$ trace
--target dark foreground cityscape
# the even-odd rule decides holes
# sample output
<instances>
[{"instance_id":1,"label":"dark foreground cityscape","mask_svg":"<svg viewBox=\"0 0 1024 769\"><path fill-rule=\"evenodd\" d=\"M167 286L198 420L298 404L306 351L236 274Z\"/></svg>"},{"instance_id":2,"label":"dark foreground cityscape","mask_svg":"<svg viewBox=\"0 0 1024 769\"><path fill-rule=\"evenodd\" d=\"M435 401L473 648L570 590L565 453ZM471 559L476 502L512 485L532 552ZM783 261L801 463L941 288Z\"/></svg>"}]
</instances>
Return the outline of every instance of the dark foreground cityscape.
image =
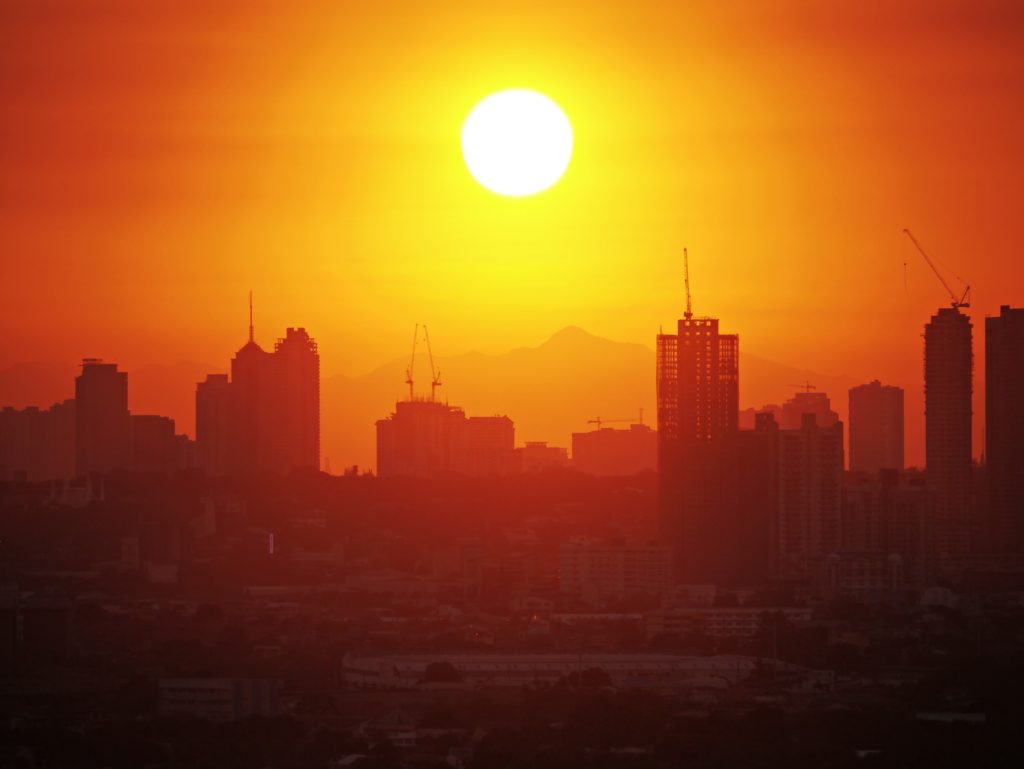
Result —
<instances>
[{"instance_id":1,"label":"dark foreground cityscape","mask_svg":"<svg viewBox=\"0 0 1024 769\"><path fill-rule=\"evenodd\" d=\"M657 425L603 426L573 436L572 447L515 443L512 418L470 416L443 401L426 329L416 331L430 358L429 396L407 371L408 398L377 420L377 472L321 472L318 347L304 328L290 328L268 353L250 333L225 374L213 373L197 385L194 442L165 417L128 413L129 376L113 363L85 358L71 398L50 407L0 411L0 767L304 767L862 767L1017 766L1024 758L1019 731L1024 714L1024 310L1007 307L985 321L984 461L972 461L973 324L955 296L924 325L927 467L904 468L903 389L875 381L849 390L849 451L828 395L807 384L785 403L740 412L738 335L719 332L719 320L685 312L675 331L657 336Z\"/></svg>"}]
</instances>

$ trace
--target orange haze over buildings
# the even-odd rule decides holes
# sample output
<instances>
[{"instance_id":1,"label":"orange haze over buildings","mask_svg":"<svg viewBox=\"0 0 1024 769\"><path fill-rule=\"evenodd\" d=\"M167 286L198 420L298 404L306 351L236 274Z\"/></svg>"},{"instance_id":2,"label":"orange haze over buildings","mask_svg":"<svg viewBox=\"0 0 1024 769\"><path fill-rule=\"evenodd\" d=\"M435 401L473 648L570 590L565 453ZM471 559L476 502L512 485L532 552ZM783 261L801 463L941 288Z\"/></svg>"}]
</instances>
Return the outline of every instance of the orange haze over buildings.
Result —
<instances>
[{"instance_id":1,"label":"orange haze over buildings","mask_svg":"<svg viewBox=\"0 0 1024 769\"><path fill-rule=\"evenodd\" d=\"M961 275L973 287L974 361L983 361L983 317L1024 303L1024 237L1018 203L1024 160L1024 9L1019 2L918 1L897 3L742 2L593 4L527 0L497 8L478 3L199 2L194 0L78 2L11 0L0 7L0 339L0 366L101 356L131 373L153 365L198 364L179 395L157 380L135 397L191 405L195 380L222 370L245 339L247 290L256 292L257 333L267 344L287 326L306 326L320 344L323 376L357 376L407 354L414 323L429 322L437 350L492 353L541 344L556 329L575 324L599 336L652 347L660 323L671 329L683 310L680 250L688 245L696 313L716 316L741 339L741 352L781 364L780 380L755 390L741 372L741 408L779 400L793 369L822 372L852 385L878 380L906 388L907 464L923 462L922 328L948 296L900 230L910 226L956 289ZM471 107L489 93L512 86L536 89L555 99L573 123L575 152L565 177L541 195L511 200L488 192L468 176L461 157L458 132ZM325 450L337 467L366 457L343 446L366 441L386 410L365 414L364 423L322 421ZM486 412L510 414L541 372L511 367ZM598 412L581 414L575 428L538 419L518 439L564 441ZM654 410L652 351L641 392L610 391L607 398ZM983 366L975 365L975 454L981 450ZM452 403L474 407L468 385L447 376ZM579 354L578 377L596 377L600 365ZM172 414L190 434L193 416L184 406ZM845 418L846 390L827 392Z\"/></svg>"}]
</instances>

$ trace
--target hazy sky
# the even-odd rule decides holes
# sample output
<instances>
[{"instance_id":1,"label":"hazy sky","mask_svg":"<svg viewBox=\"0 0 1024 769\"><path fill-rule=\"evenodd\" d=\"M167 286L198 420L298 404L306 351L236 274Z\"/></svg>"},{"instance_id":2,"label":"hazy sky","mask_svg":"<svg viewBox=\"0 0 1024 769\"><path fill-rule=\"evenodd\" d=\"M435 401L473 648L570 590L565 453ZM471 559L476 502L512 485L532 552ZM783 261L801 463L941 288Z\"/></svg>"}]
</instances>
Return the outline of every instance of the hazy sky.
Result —
<instances>
[{"instance_id":1,"label":"hazy sky","mask_svg":"<svg viewBox=\"0 0 1024 769\"><path fill-rule=\"evenodd\" d=\"M267 345L289 325L305 325L319 340L325 373L358 373L407 352L414 322L428 322L437 351L498 350L536 342L571 323L611 338L652 344L659 325L670 326L682 310L681 248L689 246L696 312L717 315L747 351L797 366L892 382L908 388L908 428L920 401L922 326L946 295L900 230L910 226L955 286L960 275L973 285L977 359L981 374L983 318L1004 303L1024 305L1021 181L1024 176L1024 5L1014 2L821 3L817 2L599 3L515 2L490 10L482 3L203 2L6 0L0 7L0 362L104 356L130 366L155 361L197 360L225 366L245 337L247 289L256 291L257 337ZM461 121L479 98L506 87L536 88L558 101L574 124L575 154L565 178L543 195L513 201L485 191L466 172L458 149Z\"/></svg>"}]
</instances>

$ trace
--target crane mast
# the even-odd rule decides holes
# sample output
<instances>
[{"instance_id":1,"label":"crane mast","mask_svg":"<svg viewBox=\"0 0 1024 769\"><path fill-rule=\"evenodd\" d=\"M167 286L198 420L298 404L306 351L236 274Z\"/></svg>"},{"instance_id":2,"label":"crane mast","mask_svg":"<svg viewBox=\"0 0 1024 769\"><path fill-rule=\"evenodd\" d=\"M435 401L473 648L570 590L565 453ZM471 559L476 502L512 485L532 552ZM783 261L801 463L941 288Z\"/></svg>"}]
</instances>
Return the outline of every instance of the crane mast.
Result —
<instances>
[{"instance_id":1,"label":"crane mast","mask_svg":"<svg viewBox=\"0 0 1024 769\"><path fill-rule=\"evenodd\" d=\"M962 295L958 298L956 294L941 274L928 255L909 229L905 228L902 230L912 242L943 286L949 295L951 300L951 306L955 309L970 307L970 286L967 285Z\"/></svg>"},{"instance_id":2,"label":"crane mast","mask_svg":"<svg viewBox=\"0 0 1024 769\"><path fill-rule=\"evenodd\" d=\"M431 370L431 402L435 401L436 397L436 390L442 383L440 378L441 374L440 370L435 367L427 326L424 324L424 330L425 340L428 350L428 354Z\"/></svg>"},{"instance_id":3,"label":"crane mast","mask_svg":"<svg viewBox=\"0 0 1024 769\"><path fill-rule=\"evenodd\" d=\"M683 317L688 320L692 318L692 301L690 287L688 265L688 252L686 247L684 247L684 280L686 295L686 309Z\"/></svg>"},{"instance_id":4,"label":"crane mast","mask_svg":"<svg viewBox=\"0 0 1024 769\"><path fill-rule=\"evenodd\" d=\"M406 370L406 378L405 382L409 387L409 402L413 401L414 397L414 384L413 373L414 369L416 348L419 324L415 324L411 358Z\"/></svg>"}]
</instances>

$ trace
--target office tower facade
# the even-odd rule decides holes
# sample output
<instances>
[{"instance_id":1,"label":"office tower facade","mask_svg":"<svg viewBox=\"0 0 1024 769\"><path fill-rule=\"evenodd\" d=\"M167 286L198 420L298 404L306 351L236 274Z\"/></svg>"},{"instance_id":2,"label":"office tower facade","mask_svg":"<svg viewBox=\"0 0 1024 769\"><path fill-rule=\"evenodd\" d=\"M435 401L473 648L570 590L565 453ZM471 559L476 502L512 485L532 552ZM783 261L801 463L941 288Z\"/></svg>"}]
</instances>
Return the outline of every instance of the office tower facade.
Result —
<instances>
[{"instance_id":1,"label":"office tower facade","mask_svg":"<svg viewBox=\"0 0 1024 769\"><path fill-rule=\"evenodd\" d=\"M924 373L925 389L926 461L927 484L935 496L935 545L939 557L964 555L970 551L972 451L972 325L970 319L956 308L941 308L925 327Z\"/></svg>"},{"instance_id":2,"label":"office tower facade","mask_svg":"<svg viewBox=\"0 0 1024 769\"><path fill-rule=\"evenodd\" d=\"M904 393L901 387L883 385L877 380L849 389L849 462L851 471L876 474L883 469L903 470L904 464Z\"/></svg>"},{"instance_id":3,"label":"office tower facade","mask_svg":"<svg viewBox=\"0 0 1024 769\"><path fill-rule=\"evenodd\" d=\"M317 343L310 337L305 328L288 328L285 336L277 341L273 355L272 431L275 435L272 444L272 463L281 473L296 469L320 469L320 364Z\"/></svg>"},{"instance_id":4,"label":"office tower facade","mask_svg":"<svg viewBox=\"0 0 1024 769\"><path fill-rule=\"evenodd\" d=\"M127 400L128 388L127 373L118 371L115 363L103 363L100 359L87 358L82 361L82 370L75 382L76 422L76 466L78 474L130 468L131 463L131 429Z\"/></svg>"},{"instance_id":5,"label":"office tower facade","mask_svg":"<svg viewBox=\"0 0 1024 769\"><path fill-rule=\"evenodd\" d=\"M657 433L645 424L633 424L626 429L600 428L589 432L572 434L572 466L582 472L600 476L630 475L644 471L657 469Z\"/></svg>"},{"instance_id":6,"label":"office tower facade","mask_svg":"<svg viewBox=\"0 0 1024 769\"><path fill-rule=\"evenodd\" d=\"M694 318L689 312L678 322L676 334L659 334L657 341L657 369L659 507L662 538L673 548L674 564L679 578L693 580L705 578L711 552L707 544L717 540L727 474L727 445L738 429L738 334L720 334L718 318Z\"/></svg>"},{"instance_id":7,"label":"office tower facade","mask_svg":"<svg viewBox=\"0 0 1024 769\"><path fill-rule=\"evenodd\" d=\"M1003 305L998 316L985 318L985 361L986 457L989 486L989 502L990 516L987 525L989 544L996 551L1024 553L1024 308L1013 308Z\"/></svg>"},{"instance_id":8,"label":"office tower facade","mask_svg":"<svg viewBox=\"0 0 1024 769\"><path fill-rule=\"evenodd\" d=\"M843 427L841 421L827 427L818 426L814 414L805 414L800 429L779 431L779 464L778 573L781 578L789 580L806 580L814 578L823 564L823 558L840 548L844 470Z\"/></svg>"},{"instance_id":9,"label":"office tower facade","mask_svg":"<svg viewBox=\"0 0 1024 769\"><path fill-rule=\"evenodd\" d=\"M232 390L228 376L224 374L209 374L205 381L198 383L196 390L196 423L195 430L198 466L210 476L223 476L229 472L229 444L231 437L231 424Z\"/></svg>"}]
</instances>

